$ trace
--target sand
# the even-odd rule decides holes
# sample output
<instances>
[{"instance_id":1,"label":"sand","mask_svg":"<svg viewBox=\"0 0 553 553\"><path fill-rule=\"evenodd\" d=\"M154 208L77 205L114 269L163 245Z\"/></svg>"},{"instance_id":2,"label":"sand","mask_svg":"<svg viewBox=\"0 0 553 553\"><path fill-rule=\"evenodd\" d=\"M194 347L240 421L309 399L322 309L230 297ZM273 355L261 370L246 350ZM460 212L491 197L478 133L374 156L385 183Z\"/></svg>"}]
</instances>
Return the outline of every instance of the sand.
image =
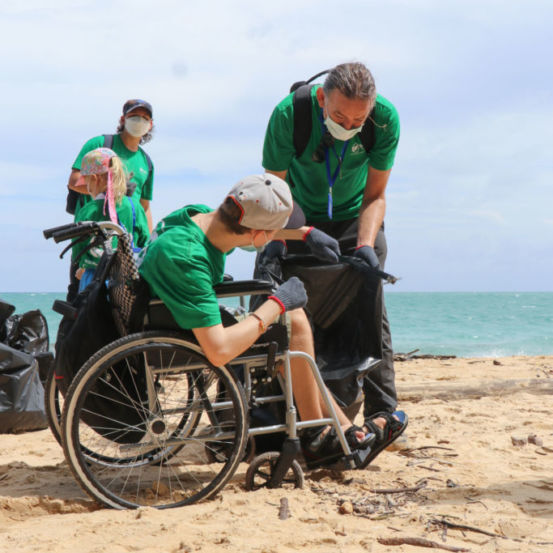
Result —
<instances>
[{"instance_id":1,"label":"sand","mask_svg":"<svg viewBox=\"0 0 553 553\"><path fill-rule=\"evenodd\" d=\"M307 473L304 489L245 491L243 484L247 466L243 463L233 479L215 499L187 507L162 511L146 508L133 511L116 511L100 507L83 492L70 474L61 449L47 430L0 437L0 552L77 552L81 553L166 552L172 553L222 551L280 553L302 550L313 552L386 552L423 551L432 543L449 551L498 552L553 552L553 356L490 359L417 359L396 363L400 407L410 415L406 438L393 449L384 451L366 470L337 473L321 470ZM289 518L279 518L281 500L288 503Z\"/></svg>"}]
</instances>

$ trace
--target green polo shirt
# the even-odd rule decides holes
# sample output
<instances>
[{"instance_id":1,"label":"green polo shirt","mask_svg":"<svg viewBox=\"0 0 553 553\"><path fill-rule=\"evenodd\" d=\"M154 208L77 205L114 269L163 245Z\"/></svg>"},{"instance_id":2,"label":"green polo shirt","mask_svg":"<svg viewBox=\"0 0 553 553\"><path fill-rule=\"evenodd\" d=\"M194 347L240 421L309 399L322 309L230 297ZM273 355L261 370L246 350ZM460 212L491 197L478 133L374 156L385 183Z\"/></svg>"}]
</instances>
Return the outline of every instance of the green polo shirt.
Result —
<instances>
[{"instance_id":1,"label":"green polo shirt","mask_svg":"<svg viewBox=\"0 0 553 553\"><path fill-rule=\"evenodd\" d=\"M179 325L185 329L209 327L221 323L219 304L212 286L223 281L226 254L217 249L207 238L201 229L190 219L195 213L211 213L212 209L204 205L189 205L172 213L161 221L153 232L149 241L139 256L139 272L148 283L153 295L160 298L168 308Z\"/></svg>"}]
</instances>

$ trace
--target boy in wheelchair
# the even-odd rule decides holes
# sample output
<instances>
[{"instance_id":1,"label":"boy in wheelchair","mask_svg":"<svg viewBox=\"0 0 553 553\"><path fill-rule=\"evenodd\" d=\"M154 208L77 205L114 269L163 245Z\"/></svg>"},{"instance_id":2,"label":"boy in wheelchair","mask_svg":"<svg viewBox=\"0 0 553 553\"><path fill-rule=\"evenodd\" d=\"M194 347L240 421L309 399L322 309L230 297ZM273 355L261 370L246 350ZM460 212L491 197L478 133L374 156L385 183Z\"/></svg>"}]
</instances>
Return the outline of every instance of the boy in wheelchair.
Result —
<instances>
[{"instance_id":1,"label":"boy in wheelchair","mask_svg":"<svg viewBox=\"0 0 553 553\"><path fill-rule=\"evenodd\" d=\"M226 256L236 247L261 249L273 239L304 240L309 227L304 226L304 219L300 209L294 205L287 183L273 174L247 176L236 184L216 211L204 205L188 205L164 218L157 226L138 260L140 274L149 285L151 293L163 301L181 328L191 329L208 360L215 366L225 365L250 347L282 313L287 312L290 325L290 350L304 352L315 358L312 332L303 308L308 300L301 280L293 277L286 281L253 312L236 324L226 327L222 324L219 306L213 287L223 280ZM310 368L304 359L295 357L292 361L292 380L295 401L301 421L320 419L330 416ZM343 454L335 432L329 425L303 430L302 445L304 456L313 462L331 460ZM374 440L374 434L365 434L360 428L352 424L333 399L332 401L351 450L368 448ZM311 234L307 244L319 251L329 247L325 234Z\"/></svg>"}]
</instances>

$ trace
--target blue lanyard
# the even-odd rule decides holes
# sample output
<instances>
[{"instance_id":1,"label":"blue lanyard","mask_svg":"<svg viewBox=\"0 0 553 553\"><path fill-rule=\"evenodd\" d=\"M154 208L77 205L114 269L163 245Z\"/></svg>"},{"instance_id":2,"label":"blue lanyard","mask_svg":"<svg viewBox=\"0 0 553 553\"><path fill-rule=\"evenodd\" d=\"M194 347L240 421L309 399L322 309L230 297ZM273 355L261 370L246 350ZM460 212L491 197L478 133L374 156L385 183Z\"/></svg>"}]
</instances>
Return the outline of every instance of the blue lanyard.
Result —
<instances>
[{"instance_id":1,"label":"blue lanyard","mask_svg":"<svg viewBox=\"0 0 553 553\"><path fill-rule=\"evenodd\" d=\"M333 144L332 149L338 161L338 164L333 174L331 173L330 164L329 148L325 145L325 162L327 175L327 179L329 186L327 211L329 219L332 220L333 206L333 187L338 177L349 142L349 140L344 142L340 156L339 157ZM322 116L322 114L319 115L324 135L326 129Z\"/></svg>"}]
</instances>

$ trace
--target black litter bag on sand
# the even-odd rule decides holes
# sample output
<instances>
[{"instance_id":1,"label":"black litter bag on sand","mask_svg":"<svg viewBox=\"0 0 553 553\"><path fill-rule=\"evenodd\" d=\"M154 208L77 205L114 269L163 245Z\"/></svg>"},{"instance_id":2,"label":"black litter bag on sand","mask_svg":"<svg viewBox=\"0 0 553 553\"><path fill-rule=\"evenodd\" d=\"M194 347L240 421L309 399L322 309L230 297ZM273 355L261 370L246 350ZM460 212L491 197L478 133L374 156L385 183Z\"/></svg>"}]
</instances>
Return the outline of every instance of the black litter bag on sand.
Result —
<instances>
[{"instance_id":1,"label":"black litter bag on sand","mask_svg":"<svg viewBox=\"0 0 553 553\"><path fill-rule=\"evenodd\" d=\"M53 356L49 353L48 327L45 318L39 310L30 311L22 315L13 315L15 307L0 300L0 361L0 433L16 433L47 428L47 423L44 407L44 390L39 372L47 372Z\"/></svg>"}]
</instances>

